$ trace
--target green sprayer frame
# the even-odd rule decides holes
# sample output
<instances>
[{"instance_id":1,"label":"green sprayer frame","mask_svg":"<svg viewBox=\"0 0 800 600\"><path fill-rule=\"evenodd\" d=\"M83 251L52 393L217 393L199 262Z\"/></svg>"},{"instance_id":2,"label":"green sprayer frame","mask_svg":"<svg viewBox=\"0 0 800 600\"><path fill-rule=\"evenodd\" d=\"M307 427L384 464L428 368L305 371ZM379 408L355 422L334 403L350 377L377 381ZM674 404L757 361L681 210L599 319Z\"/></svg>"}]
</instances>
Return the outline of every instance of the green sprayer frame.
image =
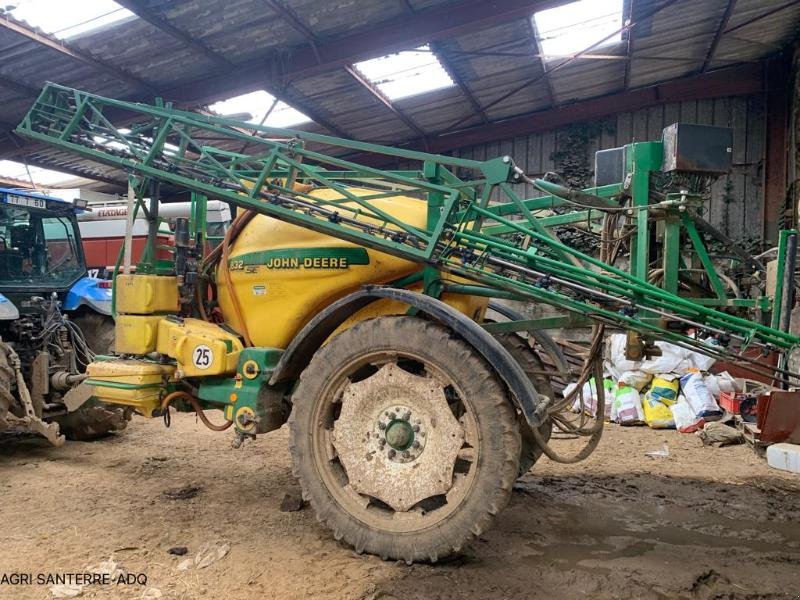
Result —
<instances>
[{"instance_id":1,"label":"green sprayer frame","mask_svg":"<svg viewBox=\"0 0 800 600\"><path fill-rule=\"evenodd\" d=\"M719 281L694 224L699 217L696 199L685 194L653 203L649 195L650 175L661 167L661 142L645 142L628 145L627 181L579 192L537 180L532 183L550 195L525 199L514 190L528 179L509 156L477 161L353 141L296 130L272 128L179 110L161 102L151 105L115 100L48 83L17 130L19 134L128 173L143 197L148 181L187 190L197 199L212 198L424 265L420 276L426 293L435 296L448 291L548 304L571 316L510 324L506 328L544 328L596 321L740 363L785 382L798 378L780 360L778 368L755 356L792 350L800 340L786 331L723 311L737 307L754 307L775 315L788 309L767 297L756 299L729 298ZM631 272L603 262L560 241L552 228L566 224L595 223L608 211L621 211L638 231L631 241ZM677 295L680 255L680 225L687 230L715 291L714 297L702 300ZM383 211L375 201L402 194L428 201L427 227L416 227ZM648 243L655 214L665 217L665 275L662 287L648 283ZM365 154L418 168L383 170L348 160L347 156ZM323 200L293 184L300 183L337 190L341 199ZM445 271L471 280L467 285L445 284L438 275ZM713 346L685 333L688 328L724 341ZM139 268L156 272L158 264L151 248ZM553 209L577 205L582 209L555 215ZM375 190L365 195L352 192L353 185ZM409 285L408 279L394 285Z\"/></svg>"}]
</instances>

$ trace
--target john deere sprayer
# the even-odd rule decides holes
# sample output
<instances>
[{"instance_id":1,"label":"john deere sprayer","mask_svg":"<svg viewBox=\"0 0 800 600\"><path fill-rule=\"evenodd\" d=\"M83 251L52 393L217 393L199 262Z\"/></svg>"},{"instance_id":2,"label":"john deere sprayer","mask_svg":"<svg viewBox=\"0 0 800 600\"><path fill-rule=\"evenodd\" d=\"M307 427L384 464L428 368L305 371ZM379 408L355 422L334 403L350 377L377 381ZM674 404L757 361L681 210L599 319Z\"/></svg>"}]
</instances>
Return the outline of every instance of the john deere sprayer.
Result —
<instances>
[{"instance_id":1,"label":"john deere sprayer","mask_svg":"<svg viewBox=\"0 0 800 600\"><path fill-rule=\"evenodd\" d=\"M599 157L598 186L581 192L530 177L510 156L474 161L260 126L178 110L159 102L153 106L114 100L47 84L17 133L129 174L130 202L152 222L149 245L133 274L124 263L115 278L116 347L113 355L98 357L87 369L94 398L169 420L170 409L194 411L209 428L234 431L234 445L289 424L294 472L320 520L357 550L404 560L435 560L453 554L486 529L508 501L515 478L529 469L542 452L556 460L576 461L588 456L600 440L604 400L601 385L597 420L566 412L574 398L559 393L565 380L601 379L599 356L605 327L626 332L630 358L653 355L655 339L701 351L785 386L797 382L786 358L799 339L788 333L797 234L782 231L776 266L768 269L703 220L709 184L730 166L730 132L721 128L670 127L661 141L634 143ZM178 221L171 260L157 259L158 194L191 191L196 206L192 219ZM203 208L208 197L237 206L238 215L220 247L203 259ZM550 433L587 440L576 456L563 456L550 446ZM586 332L566 344L557 344L546 330L585 328ZM547 308L527 319L508 306L509 299ZM593 241L585 253L561 239L564 230ZM536 187L546 195L526 199L524 185Z\"/></svg>"}]
</instances>

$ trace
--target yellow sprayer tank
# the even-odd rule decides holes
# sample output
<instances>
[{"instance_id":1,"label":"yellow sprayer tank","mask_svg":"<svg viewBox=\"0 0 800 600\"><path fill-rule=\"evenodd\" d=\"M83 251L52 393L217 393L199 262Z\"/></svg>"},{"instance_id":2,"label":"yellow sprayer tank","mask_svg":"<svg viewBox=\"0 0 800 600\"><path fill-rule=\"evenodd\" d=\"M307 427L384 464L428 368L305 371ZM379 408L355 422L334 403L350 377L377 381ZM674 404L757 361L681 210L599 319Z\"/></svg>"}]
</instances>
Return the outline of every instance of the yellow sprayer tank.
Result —
<instances>
[{"instance_id":1,"label":"yellow sprayer tank","mask_svg":"<svg viewBox=\"0 0 800 600\"><path fill-rule=\"evenodd\" d=\"M227 263L221 262L217 275L219 301L227 324L243 334L247 334L254 346L285 348L304 325L329 304L367 284L385 284L419 270L420 265L262 215L256 215L245 227L233 243ZM425 228L427 204L415 198L399 195L385 200L370 200L379 208L417 227ZM481 320L488 301L484 298L445 294L442 299L473 319ZM386 314L403 314L409 307L396 301L381 300L365 308L348 321L343 327L363 319ZM340 195L331 189L319 189L311 194L328 199L341 199ZM224 271L227 267L240 310L236 309ZM374 190L353 188L349 191L360 194L374 194Z\"/></svg>"}]
</instances>

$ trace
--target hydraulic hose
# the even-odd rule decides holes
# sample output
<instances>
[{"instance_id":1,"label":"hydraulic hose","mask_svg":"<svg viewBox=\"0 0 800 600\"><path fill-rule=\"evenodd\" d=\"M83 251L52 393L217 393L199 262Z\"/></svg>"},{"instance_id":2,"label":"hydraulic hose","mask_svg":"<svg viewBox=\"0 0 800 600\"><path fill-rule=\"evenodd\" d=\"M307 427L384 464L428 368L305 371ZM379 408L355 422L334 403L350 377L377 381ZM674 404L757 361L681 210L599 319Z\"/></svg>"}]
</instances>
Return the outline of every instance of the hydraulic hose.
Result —
<instances>
[{"instance_id":1,"label":"hydraulic hose","mask_svg":"<svg viewBox=\"0 0 800 600\"><path fill-rule=\"evenodd\" d=\"M604 428L606 399L603 380L602 356L605 327L602 323L596 323L592 330L592 338L588 354L574 389L550 409L550 417L557 428L564 433L580 436L589 436L585 446L572 456L564 456L556 452L537 428L530 428L531 433L545 455L553 461L564 464L574 464L587 458L597 447L601 439ZM571 406L575 397L580 394L583 386L593 375L597 400L595 411L595 422L588 428L584 427L586 418L582 400L580 407L580 424L576 425L558 413ZM619 213L606 214L603 223L600 247L601 259L611 264L615 261L624 238L613 239L611 234L616 226Z\"/></svg>"},{"instance_id":2,"label":"hydraulic hose","mask_svg":"<svg viewBox=\"0 0 800 600\"><path fill-rule=\"evenodd\" d=\"M194 409L199 419L205 426L214 431L222 431L226 430L233 424L233 420L226 420L223 424L219 425L212 423L206 416L203 409L200 405L196 398L187 392L179 390L167 395L163 400L161 406L162 412L169 411L170 404L177 399L182 399L189 403Z\"/></svg>"}]
</instances>

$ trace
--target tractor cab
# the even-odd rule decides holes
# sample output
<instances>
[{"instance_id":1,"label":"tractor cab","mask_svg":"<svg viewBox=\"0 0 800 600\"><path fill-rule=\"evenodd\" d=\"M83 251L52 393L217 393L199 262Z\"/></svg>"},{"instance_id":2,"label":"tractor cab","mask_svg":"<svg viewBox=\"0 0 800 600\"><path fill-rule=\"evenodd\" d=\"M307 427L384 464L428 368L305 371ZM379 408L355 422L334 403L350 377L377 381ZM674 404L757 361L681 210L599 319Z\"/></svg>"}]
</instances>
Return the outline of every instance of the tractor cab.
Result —
<instances>
[{"instance_id":1,"label":"tractor cab","mask_svg":"<svg viewBox=\"0 0 800 600\"><path fill-rule=\"evenodd\" d=\"M31 296L49 296L56 292L65 310L76 310L83 305L103 314L110 314L110 290L105 283L88 277L76 214L83 211L81 206L33 192L7 189L0 189L0 293L23 313L28 311Z\"/></svg>"}]
</instances>

